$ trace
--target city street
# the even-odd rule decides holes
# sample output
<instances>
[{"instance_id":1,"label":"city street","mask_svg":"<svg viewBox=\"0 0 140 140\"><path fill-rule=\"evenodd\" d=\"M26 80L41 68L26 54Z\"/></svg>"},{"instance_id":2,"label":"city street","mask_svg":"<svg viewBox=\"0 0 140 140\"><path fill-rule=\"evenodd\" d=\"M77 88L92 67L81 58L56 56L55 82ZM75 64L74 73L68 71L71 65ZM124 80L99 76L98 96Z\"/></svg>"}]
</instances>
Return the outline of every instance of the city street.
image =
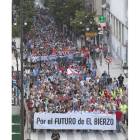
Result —
<instances>
[{"instance_id":1,"label":"city street","mask_svg":"<svg viewBox=\"0 0 140 140\"><path fill-rule=\"evenodd\" d=\"M60 136L60 140L126 140L126 137L124 133L107 133L91 132L90 133L84 132L59 132ZM49 140L51 137L52 133L42 133L44 134L39 133L35 132L37 133L30 133L30 137L29 136L29 134L27 135L28 137L26 138L29 138L32 140Z\"/></svg>"},{"instance_id":2,"label":"city street","mask_svg":"<svg viewBox=\"0 0 140 140\"><path fill-rule=\"evenodd\" d=\"M84 51L82 50L81 39L75 36L76 32L70 33L71 31L66 35L64 26L62 30L58 29L61 24L56 22L49 9L43 9L45 0L34 0L40 7L39 11L33 18L33 25L27 37L27 47L29 47L26 52L26 58L31 62L27 63L29 69L24 70L23 80L24 88L26 91L26 98L24 95L24 105L26 112L24 115L26 121L24 129L24 140L51 140L52 130L57 129L60 135L60 140L128 140L128 130L127 126L128 122L128 101L128 78L125 77L125 72L123 68L124 64L127 65L127 54L125 54L126 50L117 48L117 54L109 53L107 51L107 57L111 57L112 61L109 65L109 74L108 71L108 65L105 60L103 52L107 47L106 42L111 46L110 40L110 35L105 36L104 31L101 35L104 39L104 50L99 49L99 44L96 46L92 45L86 46L85 40L83 40L84 47ZM55 118L59 118L57 114L62 115L67 115L66 117L71 119L73 114L81 119L81 118L92 114L96 114L90 118L95 117L94 122L98 117L98 121L102 119L107 120L111 120L113 124L102 124L98 122L98 125L91 124L91 128L95 130L83 132L83 128L89 129L89 124L85 123L82 128L78 121L78 123L73 125L71 124L72 129L63 131L61 127L69 126L61 122L58 126L56 122L51 126L46 120L51 116ZM19 115L21 102L16 106L12 106L12 115ZM93 51L93 55L98 54L96 61L97 69L92 69L93 65L93 61L89 54ZM18 53L20 56L20 38L16 36L15 40ZM17 71L17 63L13 52L12 55L12 66L14 67L14 71ZM45 125L42 123L36 123L35 119L37 115L41 118L45 118L44 123L47 122ZM18 70L21 71L21 59L18 57ZM93 23L95 18L89 20L91 28L95 28ZM71 39L72 33L77 41L78 48L76 48L76 43ZM90 8L84 17L85 19L90 12L95 14ZM102 9L101 7L103 3L100 1L98 8ZM73 58L81 58L78 63ZM96 38L96 42L100 43L101 41ZM77 127L82 130L76 131ZM21 77L19 77L19 81L22 82ZM71 25L74 31L75 26ZM121 121L124 125L119 125ZM93 2L87 5L93 5ZM86 51L88 46L90 49ZM102 61L102 65L100 65L100 61ZM51 132L48 128L52 128ZM56 6L53 5L50 9ZM98 28L102 26L97 25ZM74 52L80 52L80 54L76 53ZM71 15L70 18L70 23L71 22ZM25 60L23 66L25 66ZM119 52L121 50L124 52ZM49 115L45 113L50 113ZM116 81L113 79L116 78ZM86 28L85 24L83 24ZM39 122L43 121L43 119Z\"/></svg>"}]
</instances>

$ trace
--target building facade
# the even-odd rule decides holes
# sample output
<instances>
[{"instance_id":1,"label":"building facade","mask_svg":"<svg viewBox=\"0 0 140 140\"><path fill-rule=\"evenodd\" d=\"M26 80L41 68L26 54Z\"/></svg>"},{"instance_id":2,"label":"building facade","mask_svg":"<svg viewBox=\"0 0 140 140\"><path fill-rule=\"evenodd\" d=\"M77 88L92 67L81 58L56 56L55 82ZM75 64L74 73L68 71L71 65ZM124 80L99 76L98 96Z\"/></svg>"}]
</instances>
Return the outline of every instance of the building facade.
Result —
<instances>
[{"instance_id":1,"label":"building facade","mask_svg":"<svg viewBox=\"0 0 140 140\"><path fill-rule=\"evenodd\" d=\"M109 47L110 54L119 61L119 62L123 67L123 65L128 63L128 49L127 45L128 39L128 0L106 0L106 4L102 5L103 10L103 14L106 18L106 25L104 35L105 41Z\"/></svg>"}]
</instances>

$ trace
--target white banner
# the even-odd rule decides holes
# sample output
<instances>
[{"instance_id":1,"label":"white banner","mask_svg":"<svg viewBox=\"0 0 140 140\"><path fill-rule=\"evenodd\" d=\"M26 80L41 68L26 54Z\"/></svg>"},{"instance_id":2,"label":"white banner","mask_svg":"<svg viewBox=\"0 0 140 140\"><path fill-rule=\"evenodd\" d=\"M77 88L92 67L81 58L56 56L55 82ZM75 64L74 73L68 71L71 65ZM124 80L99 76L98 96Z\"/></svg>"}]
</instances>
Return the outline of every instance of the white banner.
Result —
<instances>
[{"instance_id":1,"label":"white banner","mask_svg":"<svg viewBox=\"0 0 140 140\"><path fill-rule=\"evenodd\" d=\"M34 118L34 129L83 129L83 130L87 129L96 130L116 130L116 115L108 114L109 115L103 114L96 115L92 114L65 114L53 113L55 114L49 113L44 113L38 114L40 113L35 113Z\"/></svg>"}]
</instances>

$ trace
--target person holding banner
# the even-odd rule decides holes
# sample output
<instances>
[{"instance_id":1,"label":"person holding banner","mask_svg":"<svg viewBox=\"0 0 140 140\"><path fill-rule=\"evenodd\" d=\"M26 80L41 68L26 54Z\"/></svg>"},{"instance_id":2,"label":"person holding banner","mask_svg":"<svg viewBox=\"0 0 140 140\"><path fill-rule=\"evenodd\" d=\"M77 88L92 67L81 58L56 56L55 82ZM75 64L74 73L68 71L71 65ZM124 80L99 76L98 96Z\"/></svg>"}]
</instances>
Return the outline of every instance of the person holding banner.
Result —
<instances>
[{"instance_id":1,"label":"person holding banner","mask_svg":"<svg viewBox=\"0 0 140 140\"><path fill-rule=\"evenodd\" d=\"M36 130L34 128L34 117L35 109L34 107L30 115L30 121L31 127L31 131L36 132Z\"/></svg>"}]
</instances>

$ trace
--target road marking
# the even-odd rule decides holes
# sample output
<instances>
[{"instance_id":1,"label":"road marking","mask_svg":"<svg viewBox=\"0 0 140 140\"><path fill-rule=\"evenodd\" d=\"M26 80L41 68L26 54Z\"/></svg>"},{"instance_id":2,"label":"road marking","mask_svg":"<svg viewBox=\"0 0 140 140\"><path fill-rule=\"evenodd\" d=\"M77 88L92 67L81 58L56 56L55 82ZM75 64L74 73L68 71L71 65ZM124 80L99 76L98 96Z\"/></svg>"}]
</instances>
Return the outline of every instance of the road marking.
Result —
<instances>
[{"instance_id":1,"label":"road marking","mask_svg":"<svg viewBox=\"0 0 140 140\"><path fill-rule=\"evenodd\" d=\"M45 133L45 140L47 140L51 139L52 133L48 132L50 133Z\"/></svg>"},{"instance_id":2,"label":"road marking","mask_svg":"<svg viewBox=\"0 0 140 140\"><path fill-rule=\"evenodd\" d=\"M81 133L77 132L73 132L74 138L76 140L82 140Z\"/></svg>"},{"instance_id":3,"label":"road marking","mask_svg":"<svg viewBox=\"0 0 140 140\"><path fill-rule=\"evenodd\" d=\"M123 134L121 133L116 133L117 136L119 140L125 140L125 138Z\"/></svg>"},{"instance_id":4,"label":"road marking","mask_svg":"<svg viewBox=\"0 0 140 140\"><path fill-rule=\"evenodd\" d=\"M111 140L111 139L109 135L110 134L105 133L102 133L103 139L106 140Z\"/></svg>"},{"instance_id":5,"label":"road marking","mask_svg":"<svg viewBox=\"0 0 140 140\"><path fill-rule=\"evenodd\" d=\"M67 140L67 137L66 132L59 132L60 135L60 139L63 140Z\"/></svg>"},{"instance_id":6,"label":"road marking","mask_svg":"<svg viewBox=\"0 0 140 140\"><path fill-rule=\"evenodd\" d=\"M95 133L88 133L89 139L90 140L97 140L96 135L95 137Z\"/></svg>"},{"instance_id":7,"label":"road marking","mask_svg":"<svg viewBox=\"0 0 140 140\"><path fill-rule=\"evenodd\" d=\"M38 140L38 133L31 133L31 139L34 140Z\"/></svg>"}]
</instances>

